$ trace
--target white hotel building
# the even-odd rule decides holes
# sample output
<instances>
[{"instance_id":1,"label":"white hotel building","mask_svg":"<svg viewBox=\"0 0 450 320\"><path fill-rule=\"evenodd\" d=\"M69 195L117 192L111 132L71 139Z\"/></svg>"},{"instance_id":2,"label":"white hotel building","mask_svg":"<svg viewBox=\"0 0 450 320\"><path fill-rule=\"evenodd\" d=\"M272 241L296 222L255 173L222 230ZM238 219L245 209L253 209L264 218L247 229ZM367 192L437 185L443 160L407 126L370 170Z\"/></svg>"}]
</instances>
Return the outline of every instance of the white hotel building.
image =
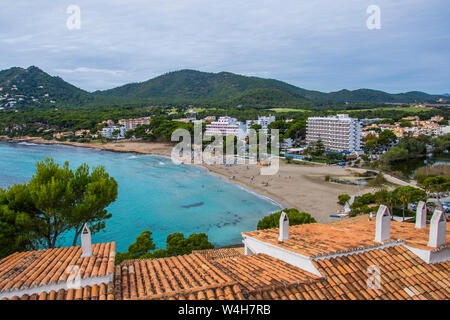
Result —
<instances>
[{"instance_id":1,"label":"white hotel building","mask_svg":"<svg viewBox=\"0 0 450 320\"><path fill-rule=\"evenodd\" d=\"M322 141L327 151L341 152L346 151L354 152L361 149L361 126L359 120L354 118L350 118L347 114L339 114L335 116L325 117L310 117L307 121L307 133L306 140L308 144L320 140Z\"/></svg>"},{"instance_id":2,"label":"white hotel building","mask_svg":"<svg viewBox=\"0 0 450 320\"><path fill-rule=\"evenodd\" d=\"M261 129L265 132L267 133L269 124L275 121L277 121L276 120L275 116L269 115L271 116L262 116L258 117L258 120L247 120L246 123L246 127L247 131L250 130L250 129L253 124L257 124L261 125Z\"/></svg>"},{"instance_id":3,"label":"white hotel building","mask_svg":"<svg viewBox=\"0 0 450 320\"><path fill-rule=\"evenodd\" d=\"M208 136L218 135L223 136L236 136L240 139L244 139L246 134L245 125L237 121L237 119L229 117L221 117L216 121L214 121L206 125L205 135Z\"/></svg>"}]
</instances>

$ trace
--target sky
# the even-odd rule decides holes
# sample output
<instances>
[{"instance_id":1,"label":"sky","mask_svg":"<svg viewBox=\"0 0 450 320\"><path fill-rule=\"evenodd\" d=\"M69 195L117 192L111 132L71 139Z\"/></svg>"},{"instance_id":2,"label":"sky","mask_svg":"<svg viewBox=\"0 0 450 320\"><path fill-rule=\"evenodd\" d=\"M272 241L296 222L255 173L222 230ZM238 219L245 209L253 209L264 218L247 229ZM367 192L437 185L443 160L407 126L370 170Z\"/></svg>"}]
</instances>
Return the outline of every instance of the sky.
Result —
<instances>
[{"instance_id":1,"label":"sky","mask_svg":"<svg viewBox=\"0 0 450 320\"><path fill-rule=\"evenodd\" d=\"M348 89L371 88L396 93L416 90L434 94L450 93L450 1L446 0L187 0L21 0L3 1L0 13L0 69L34 65L83 89L90 91L108 89L132 82L141 82L165 73L182 69L193 69L208 72L226 71L246 75L277 79L303 88L328 92ZM376 5L380 11L380 29L368 29L367 20L374 22L367 10L370 5ZM79 21L74 11L67 10L73 5L80 9Z\"/></svg>"}]
</instances>

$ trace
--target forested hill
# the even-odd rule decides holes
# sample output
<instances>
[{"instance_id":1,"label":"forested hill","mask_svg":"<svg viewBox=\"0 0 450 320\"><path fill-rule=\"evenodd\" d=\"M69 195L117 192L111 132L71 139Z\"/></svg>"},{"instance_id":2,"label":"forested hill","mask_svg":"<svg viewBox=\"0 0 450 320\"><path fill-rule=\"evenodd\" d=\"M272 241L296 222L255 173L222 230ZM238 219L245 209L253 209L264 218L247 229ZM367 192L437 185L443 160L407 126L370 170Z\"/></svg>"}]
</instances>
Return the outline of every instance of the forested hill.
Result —
<instances>
[{"instance_id":1,"label":"forested hill","mask_svg":"<svg viewBox=\"0 0 450 320\"><path fill-rule=\"evenodd\" d=\"M86 106L126 104L136 103L175 104L206 104L224 107L293 107L300 106L305 107L319 104L324 105L347 102L433 102L445 96L435 96L420 92L412 92L397 94L391 94L381 91L362 89L352 91L346 90L328 93L303 89L278 80L239 75L227 72L209 73L192 70L183 70L168 73L141 83L133 83L112 89L90 93L74 86L59 77L54 77L33 66L26 69L14 67L0 72L0 107L11 107L29 104L42 105L69 106Z\"/></svg>"},{"instance_id":2,"label":"forested hill","mask_svg":"<svg viewBox=\"0 0 450 320\"><path fill-rule=\"evenodd\" d=\"M278 80L244 76L227 72L209 73L192 70L182 70L165 74L141 83L133 83L109 90L94 92L100 95L108 96L169 101L202 102L228 102L234 104L250 105L293 106L308 103L331 103L354 102L414 102L435 101L442 96L435 96L418 91L398 94L391 94L381 91L366 89L361 89L352 91L344 90L328 93L303 89Z\"/></svg>"},{"instance_id":3,"label":"forested hill","mask_svg":"<svg viewBox=\"0 0 450 320\"><path fill-rule=\"evenodd\" d=\"M54 104L63 105L81 104L93 99L91 94L70 84L59 77L55 77L51 76L35 66L32 66L26 69L16 67L0 71L0 94L7 99L11 99L17 103L30 103L51 104L54 100Z\"/></svg>"}]
</instances>

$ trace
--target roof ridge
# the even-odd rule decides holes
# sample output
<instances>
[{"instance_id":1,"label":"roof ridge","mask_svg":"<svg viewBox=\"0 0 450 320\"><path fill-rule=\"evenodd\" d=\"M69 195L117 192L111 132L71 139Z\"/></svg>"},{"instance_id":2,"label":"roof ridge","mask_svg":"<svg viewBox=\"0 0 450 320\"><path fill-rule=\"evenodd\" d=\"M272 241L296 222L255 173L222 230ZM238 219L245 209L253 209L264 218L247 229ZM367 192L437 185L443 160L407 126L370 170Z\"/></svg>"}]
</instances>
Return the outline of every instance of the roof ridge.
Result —
<instances>
[{"instance_id":1,"label":"roof ridge","mask_svg":"<svg viewBox=\"0 0 450 320\"><path fill-rule=\"evenodd\" d=\"M344 256L353 254L357 254L369 251L372 251L386 248L394 246L399 246L405 244L405 240L399 239L391 239L393 240L386 241L382 243L366 246L362 246L345 250L336 251L322 254L311 255L310 257L313 261L326 259Z\"/></svg>"}]
</instances>

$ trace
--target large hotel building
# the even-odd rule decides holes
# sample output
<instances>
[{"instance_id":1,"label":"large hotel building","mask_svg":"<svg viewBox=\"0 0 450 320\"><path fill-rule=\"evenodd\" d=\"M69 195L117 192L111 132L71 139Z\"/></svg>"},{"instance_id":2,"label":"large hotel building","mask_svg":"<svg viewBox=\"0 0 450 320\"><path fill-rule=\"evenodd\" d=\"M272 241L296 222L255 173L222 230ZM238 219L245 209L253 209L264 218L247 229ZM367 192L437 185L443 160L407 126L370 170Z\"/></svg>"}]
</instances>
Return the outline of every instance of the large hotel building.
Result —
<instances>
[{"instance_id":1,"label":"large hotel building","mask_svg":"<svg viewBox=\"0 0 450 320\"><path fill-rule=\"evenodd\" d=\"M216 121L214 121L206 125L206 129L205 134L207 136L219 135L220 136L236 136L240 139L244 139L246 134L246 129L245 125L237 121L237 119L229 117L221 117Z\"/></svg>"},{"instance_id":2,"label":"large hotel building","mask_svg":"<svg viewBox=\"0 0 450 320\"><path fill-rule=\"evenodd\" d=\"M350 118L347 114L339 114L335 116L325 117L310 117L307 121L307 133L306 140L308 144L313 142L322 141L327 151L341 152L346 151L354 152L361 149L361 126L359 120L354 118Z\"/></svg>"}]
</instances>

